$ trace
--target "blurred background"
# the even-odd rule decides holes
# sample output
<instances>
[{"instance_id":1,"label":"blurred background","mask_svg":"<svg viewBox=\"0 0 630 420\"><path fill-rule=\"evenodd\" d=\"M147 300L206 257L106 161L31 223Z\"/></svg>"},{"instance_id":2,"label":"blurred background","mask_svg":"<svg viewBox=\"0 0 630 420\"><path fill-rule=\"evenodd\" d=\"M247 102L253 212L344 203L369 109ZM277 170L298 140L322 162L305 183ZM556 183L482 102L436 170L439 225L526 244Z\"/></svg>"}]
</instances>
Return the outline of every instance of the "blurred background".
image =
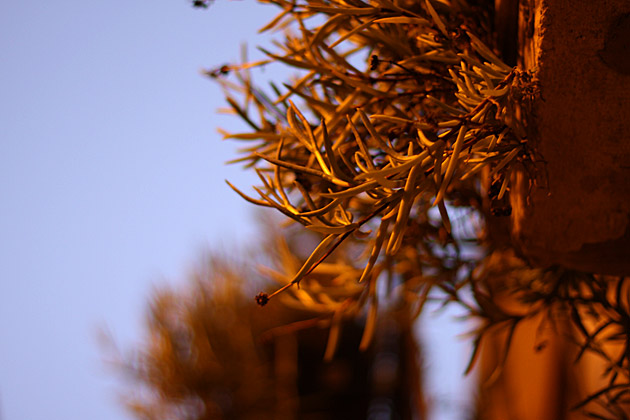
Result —
<instances>
[{"instance_id":1,"label":"blurred background","mask_svg":"<svg viewBox=\"0 0 630 420\"><path fill-rule=\"evenodd\" d=\"M235 156L236 143L222 142L217 127L238 132L240 121L215 113L224 103L221 91L200 72L240 58L240 45L248 43L251 58L256 58L255 45L269 45L269 37L255 31L275 15L275 8L251 2L218 1L206 10L197 10L186 0L155 2L135 0L101 2L38 0L0 3L0 369L0 420L76 419L132 419L119 403L120 381L106 361L98 337L107 331L123 349L143 342L143 325L153 290L167 285L179 288L205 248L230 253L245 249L256 231L253 209L225 185L224 178L244 189L258 181L254 174L223 163ZM417 331L423 345L423 366L431 419L460 419L472 402L462 375L469 350L466 340L458 336L468 327L453 323L454 311L424 315ZM275 72L260 77L283 78Z\"/></svg>"}]
</instances>

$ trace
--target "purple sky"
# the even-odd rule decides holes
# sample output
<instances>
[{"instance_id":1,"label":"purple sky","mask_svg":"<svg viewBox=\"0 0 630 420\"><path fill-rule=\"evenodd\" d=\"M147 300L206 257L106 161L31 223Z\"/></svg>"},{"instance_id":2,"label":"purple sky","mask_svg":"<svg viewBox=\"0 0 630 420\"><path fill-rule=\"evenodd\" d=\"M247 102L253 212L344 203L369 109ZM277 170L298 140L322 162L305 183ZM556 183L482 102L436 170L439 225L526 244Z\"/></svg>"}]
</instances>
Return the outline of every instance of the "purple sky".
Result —
<instances>
[{"instance_id":1,"label":"purple sky","mask_svg":"<svg viewBox=\"0 0 630 420\"><path fill-rule=\"evenodd\" d=\"M140 340L143 314L153 286L182 279L204 247L230 248L244 242L253 229L252 210L224 184L225 177L245 188L256 180L252 174L222 163L235 156L236 144L222 142L215 128L238 128L234 120L214 113L224 103L218 87L200 75L199 70L238 59L240 44L247 40L252 48L266 42L255 32L276 10L247 1L217 1L208 11L194 10L186 0L152 2L139 0L117 1L1 1L0 6L0 420L112 420L132 418L117 405L116 394L121 388L105 364L96 339L98 328L108 328L124 349ZM460 378L457 372L448 374L456 383ZM446 393L450 384L441 374ZM445 339L452 345L452 329Z\"/></svg>"}]
</instances>

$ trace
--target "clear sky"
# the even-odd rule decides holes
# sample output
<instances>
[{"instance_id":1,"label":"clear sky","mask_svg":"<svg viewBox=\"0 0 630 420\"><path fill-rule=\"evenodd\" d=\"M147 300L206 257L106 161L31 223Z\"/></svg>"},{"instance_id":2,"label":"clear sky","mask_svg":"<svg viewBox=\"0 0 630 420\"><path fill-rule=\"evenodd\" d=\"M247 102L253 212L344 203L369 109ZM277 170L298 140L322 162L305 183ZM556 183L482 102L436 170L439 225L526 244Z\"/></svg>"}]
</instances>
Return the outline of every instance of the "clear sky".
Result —
<instances>
[{"instance_id":1,"label":"clear sky","mask_svg":"<svg viewBox=\"0 0 630 420\"><path fill-rule=\"evenodd\" d=\"M236 144L222 142L215 128L239 127L230 118L217 116L215 110L224 104L220 90L199 71L238 59L240 43L265 44L255 30L272 17L275 10L249 1L217 1L208 11L193 9L188 1L111 0L107 1L63 0L0 1L0 420L119 420L132 418L117 405L116 394L120 389L104 362L96 337L99 328L107 327L124 347L139 341L144 311L153 286L184 277L203 247L229 248L245 242L253 231L252 210L222 182L227 178L244 187L256 182L252 174L222 163L235 156Z\"/></svg>"}]
</instances>

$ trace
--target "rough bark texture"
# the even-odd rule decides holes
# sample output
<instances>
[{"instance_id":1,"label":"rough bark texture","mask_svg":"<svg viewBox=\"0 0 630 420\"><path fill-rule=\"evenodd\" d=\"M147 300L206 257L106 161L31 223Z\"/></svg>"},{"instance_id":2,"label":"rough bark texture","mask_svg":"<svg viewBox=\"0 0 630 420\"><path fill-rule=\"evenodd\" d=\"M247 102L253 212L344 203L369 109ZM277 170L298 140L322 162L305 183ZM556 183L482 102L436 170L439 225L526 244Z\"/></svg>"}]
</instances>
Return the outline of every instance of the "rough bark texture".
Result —
<instances>
[{"instance_id":1,"label":"rough bark texture","mask_svg":"<svg viewBox=\"0 0 630 420\"><path fill-rule=\"evenodd\" d=\"M521 0L519 24L520 52L521 65L527 68L537 68L541 95L535 103L528 130L530 141L543 161L536 170L537 185L530 186L531 173L524 170L518 174L517 194L512 194L513 205L512 236L524 255L535 265L547 266L554 264L589 272L619 275L630 275L630 2L622 0L575 1L569 0Z\"/></svg>"},{"instance_id":2,"label":"rough bark texture","mask_svg":"<svg viewBox=\"0 0 630 420\"><path fill-rule=\"evenodd\" d=\"M555 264L590 272L630 276L630 0L573 1L568 0L507 0L496 0L498 37L505 31L509 35L516 23L508 21L514 8L518 7L518 63L521 68L538 70L541 97L535 102L529 121L528 136L542 162L535 170L524 168L515 175L518 185L511 195L513 214L510 222L497 218L490 218L490 234L499 245L513 242L533 265L546 266ZM607 384L601 374L606 367L601 358L589 352L575 364L577 346L569 340L571 329L568 312L557 314L556 329L541 329L540 317L523 320L514 331L509 352L506 356L507 327L488 334L482 349L479 376L480 385L479 418L494 420L510 419L529 420L582 420L590 417L571 407ZM522 308L511 294L496 295L498 304L518 313ZM498 42L501 49L511 44ZM537 183L529 184L533 175Z\"/></svg>"}]
</instances>

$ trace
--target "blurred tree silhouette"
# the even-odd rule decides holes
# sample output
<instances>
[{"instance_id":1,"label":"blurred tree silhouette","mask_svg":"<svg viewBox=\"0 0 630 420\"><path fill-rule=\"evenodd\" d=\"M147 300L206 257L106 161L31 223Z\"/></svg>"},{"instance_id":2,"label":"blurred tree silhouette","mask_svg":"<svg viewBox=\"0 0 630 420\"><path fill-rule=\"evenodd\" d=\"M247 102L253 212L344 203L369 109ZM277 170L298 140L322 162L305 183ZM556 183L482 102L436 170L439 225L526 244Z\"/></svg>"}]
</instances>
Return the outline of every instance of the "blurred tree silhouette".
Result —
<instances>
[{"instance_id":1,"label":"blurred tree silhouette","mask_svg":"<svg viewBox=\"0 0 630 420\"><path fill-rule=\"evenodd\" d=\"M121 361L134 385L135 392L126 398L128 406L139 419L264 419L269 418L340 419L367 418L374 415L386 415L390 418L411 419L423 412L424 403L420 391L417 347L409 324L394 307L375 326L377 337L369 350L357 354L362 334L361 322L347 320L341 323L342 332L336 345L336 354L333 360L324 360L328 339L328 321L316 312L292 309L280 302L263 310L256 305L247 293L257 275L224 257L209 256L192 275L185 291L160 290L152 297L147 326L149 334L146 345Z\"/></svg>"},{"instance_id":2,"label":"blurred tree silhouette","mask_svg":"<svg viewBox=\"0 0 630 420\"><path fill-rule=\"evenodd\" d=\"M162 294L155 299L150 330L154 336L146 354L137 360L132 369L148 387L154 403L170 405L172 412L161 408L153 412L178 418L256 417L303 418L367 417L377 388L390 401L388 418L423 417L410 327L428 300L460 305L478 321L470 367L479 362L480 390L476 418L562 419L567 418L629 419L630 398L630 281L626 278L573 271L562 267L534 267L521 258L507 233L517 172L531 175L527 182L535 186L545 177L544 158L527 138L531 108L540 91L536 73L506 64L501 57L514 64L513 42L496 42L502 31L514 34L513 27L494 24L500 14L493 1L317 0L266 0L280 12L262 31L284 31L275 52L261 49L269 58L260 62L223 65L206 73L224 87L230 111L242 119L249 130L224 136L246 143L237 161L256 171L261 181L253 197L229 185L248 202L280 211L291 224L289 233L264 235L259 239L271 262L261 273L278 283L275 291L258 293L256 317L234 289L243 275L221 270L207 275L190 298ZM251 69L279 62L297 71L295 78L279 86L274 81L265 89L252 82ZM397 373L388 380L379 365L379 348L395 345ZM153 404L138 404L137 412L153 408ZM306 327L326 327L326 341L319 330ZM268 344L256 347L259 338Z\"/></svg>"}]
</instances>

